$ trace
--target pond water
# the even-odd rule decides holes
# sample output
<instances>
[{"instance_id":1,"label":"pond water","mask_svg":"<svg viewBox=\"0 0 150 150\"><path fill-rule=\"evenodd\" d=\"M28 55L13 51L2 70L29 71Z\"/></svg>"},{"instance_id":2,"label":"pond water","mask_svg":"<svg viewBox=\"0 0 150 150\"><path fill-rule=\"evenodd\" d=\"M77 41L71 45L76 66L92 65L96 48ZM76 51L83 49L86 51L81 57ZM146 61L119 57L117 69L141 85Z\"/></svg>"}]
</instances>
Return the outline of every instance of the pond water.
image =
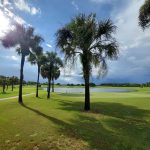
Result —
<instances>
[{"instance_id":1,"label":"pond water","mask_svg":"<svg viewBox=\"0 0 150 150\"><path fill-rule=\"evenodd\" d=\"M127 92L131 92L131 90L120 88L90 88L90 92L111 92L115 93L115 92L119 93L123 92L123 93ZM60 93L84 93L84 88L55 88L55 92Z\"/></svg>"}]
</instances>

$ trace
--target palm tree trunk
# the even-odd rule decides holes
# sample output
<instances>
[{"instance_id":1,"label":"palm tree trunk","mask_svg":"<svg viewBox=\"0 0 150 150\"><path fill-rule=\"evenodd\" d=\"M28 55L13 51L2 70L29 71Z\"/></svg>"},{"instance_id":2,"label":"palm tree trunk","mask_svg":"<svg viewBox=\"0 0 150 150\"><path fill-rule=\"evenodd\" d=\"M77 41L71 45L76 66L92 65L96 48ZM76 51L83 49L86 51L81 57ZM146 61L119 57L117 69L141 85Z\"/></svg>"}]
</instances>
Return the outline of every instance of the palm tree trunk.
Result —
<instances>
[{"instance_id":1,"label":"palm tree trunk","mask_svg":"<svg viewBox=\"0 0 150 150\"><path fill-rule=\"evenodd\" d=\"M38 75L37 82L36 93L36 97L38 97L38 92L39 84L39 80L40 70L40 66L38 64Z\"/></svg>"},{"instance_id":2,"label":"palm tree trunk","mask_svg":"<svg viewBox=\"0 0 150 150\"><path fill-rule=\"evenodd\" d=\"M85 80L85 102L84 109L85 111L89 111L90 109L90 90L89 81L89 77L86 77Z\"/></svg>"},{"instance_id":3,"label":"palm tree trunk","mask_svg":"<svg viewBox=\"0 0 150 150\"><path fill-rule=\"evenodd\" d=\"M22 91L23 77L23 71L25 59L25 57L23 54L21 58L21 62L20 75L20 80L19 91L19 95L18 102L21 103L23 102L22 97Z\"/></svg>"},{"instance_id":4,"label":"palm tree trunk","mask_svg":"<svg viewBox=\"0 0 150 150\"><path fill-rule=\"evenodd\" d=\"M52 79L52 92L54 92L54 79Z\"/></svg>"},{"instance_id":5,"label":"palm tree trunk","mask_svg":"<svg viewBox=\"0 0 150 150\"><path fill-rule=\"evenodd\" d=\"M5 91L5 80L3 83L3 94Z\"/></svg>"},{"instance_id":6,"label":"palm tree trunk","mask_svg":"<svg viewBox=\"0 0 150 150\"><path fill-rule=\"evenodd\" d=\"M50 96L50 92L51 86L51 81L52 80L48 79L48 88L47 92L48 92L47 97L49 100Z\"/></svg>"},{"instance_id":7,"label":"palm tree trunk","mask_svg":"<svg viewBox=\"0 0 150 150\"><path fill-rule=\"evenodd\" d=\"M12 90L13 92L14 83L12 81Z\"/></svg>"}]
</instances>

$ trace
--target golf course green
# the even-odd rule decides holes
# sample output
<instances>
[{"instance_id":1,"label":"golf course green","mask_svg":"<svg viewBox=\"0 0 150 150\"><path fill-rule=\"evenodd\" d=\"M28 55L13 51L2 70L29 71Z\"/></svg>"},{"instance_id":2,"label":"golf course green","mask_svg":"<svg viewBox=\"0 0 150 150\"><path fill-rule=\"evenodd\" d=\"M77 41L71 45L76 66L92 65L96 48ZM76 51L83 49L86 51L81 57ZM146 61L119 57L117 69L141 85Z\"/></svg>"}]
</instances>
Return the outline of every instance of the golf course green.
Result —
<instances>
[{"instance_id":1,"label":"golf course green","mask_svg":"<svg viewBox=\"0 0 150 150\"><path fill-rule=\"evenodd\" d=\"M128 88L135 91L134 92L122 93L91 93L91 111L87 112L83 112L84 100L84 93L52 93L51 98L49 101L46 97L47 92L43 90L39 90L39 98L35 98L35 94L30 95L23 97L24 104L20 105L17 100L17 98L3 99L10 97L17 96L18 92L18 88L17 87L13 93L9 90L4 93L0 93L0 150L6 149L19 150L27 149L28 150L47 150L45 149L54 150L125 150L150 150L150 88ZM28 94L35 93L35 88L33 87L27 86L23 88L23 95Z\"/></svg>"}]
</instances>

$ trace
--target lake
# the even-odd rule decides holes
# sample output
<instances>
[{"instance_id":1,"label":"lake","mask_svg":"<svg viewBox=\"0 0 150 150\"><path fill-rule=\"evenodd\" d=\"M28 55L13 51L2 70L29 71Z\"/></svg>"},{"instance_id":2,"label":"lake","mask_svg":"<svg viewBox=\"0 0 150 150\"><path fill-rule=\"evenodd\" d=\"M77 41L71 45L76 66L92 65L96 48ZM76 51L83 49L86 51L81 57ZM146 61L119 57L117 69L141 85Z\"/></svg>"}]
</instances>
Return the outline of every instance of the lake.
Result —
<instances>
[{"instance_id":1,"label":"lake","mask_svg":"<svg viewBox=\"0 0 150 150\"><path fill-rule=\"evenodd\" d=\"M90 88L90 92L111 92L115 93L115 92L119 93L123 92L123 93L127 92L131 92L132 90L125 89L121 88ZM55 92L60 93L84 93L84 90L86 89L82 88L55 88ZM46 88L45 89L46 91Z\"/></svg>"}]
</instances>

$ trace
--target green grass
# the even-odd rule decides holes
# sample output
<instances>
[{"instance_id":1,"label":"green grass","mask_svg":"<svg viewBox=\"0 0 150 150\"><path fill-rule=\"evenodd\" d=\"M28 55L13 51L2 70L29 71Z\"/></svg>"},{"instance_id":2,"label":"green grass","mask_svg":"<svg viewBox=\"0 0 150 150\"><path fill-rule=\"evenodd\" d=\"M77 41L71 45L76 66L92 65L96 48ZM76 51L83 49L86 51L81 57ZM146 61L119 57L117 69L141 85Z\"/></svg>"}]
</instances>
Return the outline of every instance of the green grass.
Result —
<instances>
[{"instance_id":1,"label":"green grass","mask_svg":"<svg viewBox=\"0 0 150 150\"><path fill-rule=\"evenodd\" d=\"M131 88L137 91L136 92L122 93L91 93L91 112L83 112L84 95L80 93L76 94L69 94L53 93L50 100L46 100L46 91L40 91L40 98L35 98L35 96L24 97L24 105L20 105L17 103L17 99L2 101L0 101L0 150L15 149L27 149L44 150L48 149L53 150L98 150L150 150L150 88ZM29 87L31 94L35 90L33 87ZM4 96L1 94L0 98Z\"/></svg>"},{"instance_id":2,"label":"green grass","mask_svg":"<svg viewBox=\"0 0 150 150\"><path fill-rule=\"evenodd\" d=\"M19 92L18 86L19 85L15 86L13 92L11 89L11 85L8 89L8 91L6 88L4 93L2 92L2 88L1 86L0 93L0 99L3 98L11 97L16 96L18 96L18 90ZM36 90L35 86L24 86L23 89L23 95L26 94L34 93Z\"/></svg>"}]
</instances>

